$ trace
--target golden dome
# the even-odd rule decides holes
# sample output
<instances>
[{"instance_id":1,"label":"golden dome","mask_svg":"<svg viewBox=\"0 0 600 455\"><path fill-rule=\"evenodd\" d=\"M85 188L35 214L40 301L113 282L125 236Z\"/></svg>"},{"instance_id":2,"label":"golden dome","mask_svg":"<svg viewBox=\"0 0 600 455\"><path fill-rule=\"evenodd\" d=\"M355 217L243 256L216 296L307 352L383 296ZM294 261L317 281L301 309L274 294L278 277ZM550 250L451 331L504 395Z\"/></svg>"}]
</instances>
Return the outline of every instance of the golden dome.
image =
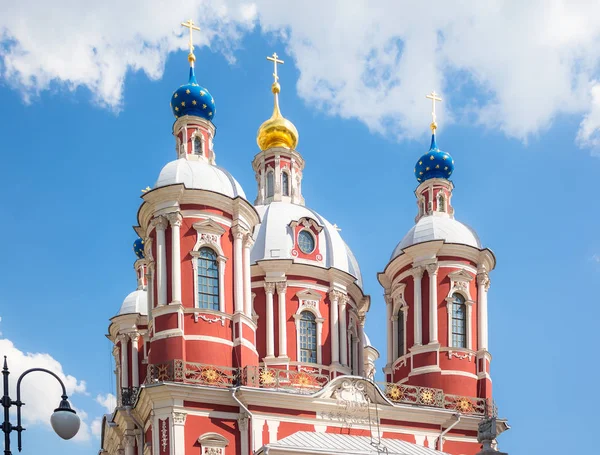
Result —
<instances>
[{"instance_id":1,"label":"golden dome","mask_svg":"<svg viewBox=\"0 0 600 455\"><path fill-rule=\"evenodd\" d=\"M272 91L274 95L274 108L272 116L259 127L257 135L257 143L260 149L263 151L273 147L284 147L290 149L295 149L298 142L298 132L294 124L282 116L279 108L278 95L280 91L280 83L274 82L272 86Z\"/></svg>"}]
</instances>

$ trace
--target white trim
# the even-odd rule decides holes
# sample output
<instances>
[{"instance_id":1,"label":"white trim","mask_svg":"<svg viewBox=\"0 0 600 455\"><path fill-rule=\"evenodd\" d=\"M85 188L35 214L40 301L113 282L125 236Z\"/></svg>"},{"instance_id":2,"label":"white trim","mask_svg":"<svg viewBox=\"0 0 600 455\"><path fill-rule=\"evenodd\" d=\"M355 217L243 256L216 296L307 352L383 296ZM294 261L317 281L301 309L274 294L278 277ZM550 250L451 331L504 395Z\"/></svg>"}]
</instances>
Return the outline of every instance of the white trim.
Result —
<instances>
[{"instance_id":1,"label":"white trim","mask_svg":"<svg viewBox=\"0 0 600 455\"><path fill-rule=\"evenodd\" d=\"M200 210L192 209L185 210L181 210L181 214L183 218L204 219L210 219L228 227L231 227L232 223L232 220L228 218L208 212Z\"/></svg>"},{"instance_id":2,"label":"white trim","mask_svg":"<svg viewBox=\"0 0 600 455\"><path fill-rule=\"evenodd\" d=\"M442 370L440 375L456 375L468 377L474 379L478 379L476 374L471 373L458 370Z\"/></svg>"},{"instance_id":3,"label":"white trim","mask_svg":"<svg viewBox=\"0 0 600 455\"><path fill-rule=\"evenodd\" d=\"M154 336L153 336L151 341L155 341L161 339L169 338L174 337L179 337L184 336L184 331L178 328L176 329L172 329L164 330L159 332L155 332Z\"/></svg>"},{"instance_id":4,"label":"white trim","mask_svg":"<svg viewBox=\"0 0 600 455\"><path fill-rule=\"evenodd\" d=\"M227 345L233 347L234 343L231 341L216 337L212 336L204 335L183 335L184 341L200 341L213 342Z\"/></svg>"}]
</instances>

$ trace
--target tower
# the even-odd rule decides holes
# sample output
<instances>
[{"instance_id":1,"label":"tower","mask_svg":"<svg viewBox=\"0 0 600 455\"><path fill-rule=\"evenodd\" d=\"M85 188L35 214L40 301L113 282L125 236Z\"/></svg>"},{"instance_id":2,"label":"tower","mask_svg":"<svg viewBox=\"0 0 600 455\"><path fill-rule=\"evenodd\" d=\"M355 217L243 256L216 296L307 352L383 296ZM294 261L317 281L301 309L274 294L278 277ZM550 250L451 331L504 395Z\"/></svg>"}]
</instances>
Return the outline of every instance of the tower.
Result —
<instances>
[{"instance_id":1,"label":"tower","mask_svg":"<svg viewBox=\"0 0 600 455\"><path fill-rule=\"evenodd\" d=\"M417 162L414 170L418 185L415 191L418 210L414 225L395 248L388 264L379 276L379 280L384 289L387 312L387 362L384 370L387 382L437 388L449 394L487 399L491 398L491 381L489 370L491 357L488 351L487 298L489 283L488 273L495 268L495 257L489 249L483 247L475 231L455 219L453 203L453 184L449 179L454 169L454 161L449 153L444 152L437 146L435 110L435 101L441 101L434 92L428 96L434 104L431 147Z\"/></svg>"},{"instance_id":2,"label":"tower","mask_svg":"<svg viewBox=\"0 0 600 455\"><path fill-rule=\"evenodd\" d=\"M341 237L337 228L316 212L306 207L302 192L302 180L305 161L296 149L299 137L296 126L281 114L279 103L280 86L276 66L284 62L275 54L266 58L274 63L274 81L271 87L274 98L273 115L261 125L257 134L257 143L260 149L252 163L258 185L256 205L261 221L255 232L255 243L251 251L253 300L257 318L261 321L257 344L261 365L296 370L308 370L327 375L350 374L363 374L365 370L364 352L368 352L367 363L372 363L376 354L373 349L365 351L364 319L370 300L362 291L362 280L356 259Z\"/></svg>"}]
</instances>

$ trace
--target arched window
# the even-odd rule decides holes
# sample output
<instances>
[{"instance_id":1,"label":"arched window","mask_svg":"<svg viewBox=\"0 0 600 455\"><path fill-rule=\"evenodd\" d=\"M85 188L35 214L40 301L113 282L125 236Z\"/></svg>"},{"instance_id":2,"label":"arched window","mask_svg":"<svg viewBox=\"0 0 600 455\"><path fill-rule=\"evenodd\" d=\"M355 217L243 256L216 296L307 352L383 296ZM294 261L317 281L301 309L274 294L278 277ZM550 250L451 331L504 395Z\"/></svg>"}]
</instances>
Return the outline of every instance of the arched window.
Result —
<instances>
[{"instance_id":1,"label":"arched window","mask_svg":"<svg viewBox=\"0 0 600 455\"><path fill-rule=\"evenodd\" d=\"M302 311L299 326L300 334L299 332L300 352L300 362L307 363L317 363L317 328L315 315L309 311Z\"/></svg>"},{"instance_id":2,"label":"arched window","mask_svg":"<svg viewBox=\"0 0 600 455\"><path fill-rule=\"evenodd\" d=\"M443 212L447 211L446 210L445 198L442 192L438 193L438 211Z\"/></svg>"},{"instance_id":3,"label":"arched window","mask_svg":"<svg viewBox=\"0 0 600 455\"><path fill-rule=\"evenodd\" d=\"M405 340L404 328L405 324L404 323L404 311L400 310L397 317L398 347L398 356L400 357L405 354L405 343L404 338Z\"/></svg>"},{"instance_id":4,"label":"arched window","mask_svg":"<svg viewBox=\"0 0 600 455\"><path fill-rule=\"evenodd\" d=\"M193 153L196 155L203 155L202 146L202 140L200 136L195 136L193 140Z\"/></svg>"},{"instance_id":5,"label":"arched window","mask_svg":"<svg viewBox=\"0 0 600 455\"><path fill-rule=\"evenodd\" d=\"M308 230L304 229L299 232L298 237L298 245L300 250L305 254L309 254L313 252L315 248L315 240L312 234Z\"/></svg>"},{"instance_id":6,"label":"arched window","mask_svg":"<svg viewBox=\"0 0 600 455\"><path fill-rule=\"evenodd\" d=\"M452 347L465 348L467 347L466 342L466 309L465 298L459 294L453 294L452 311L452 330L451 337L452 335L451 345Z\"/></svg>"},{"instance_id":7,"label":"arched window","mask_svg":"<svg viewBox=\"0 0 600 455\"><path fill-rule=\"evenodd\" d=\"M219 310L219 275L218 270L217 255L212 249L204 247L200 249L198 259L198 304L199 308Z\"/></svg>"},{"instance_id":8,"label":"arched window","mask_svg":"<svg viewBox=\"0 0 600 455\"><path fill-rule=\"evenodd\" d=\"M285 196L289 196L289 177L287 173L288 172L282 172L282 195Z\"/></svg>"},{"instance_id":9,"label":"arched window","mask_svg":"<svg viewBox=\"0 0 600 455\"><path fill-rule=\"evenodd\" d=\"M267 172L266 183L266 197L273 197L274 193L274 175L273 171L269 171Z\"/></svg>"}]
</instances>

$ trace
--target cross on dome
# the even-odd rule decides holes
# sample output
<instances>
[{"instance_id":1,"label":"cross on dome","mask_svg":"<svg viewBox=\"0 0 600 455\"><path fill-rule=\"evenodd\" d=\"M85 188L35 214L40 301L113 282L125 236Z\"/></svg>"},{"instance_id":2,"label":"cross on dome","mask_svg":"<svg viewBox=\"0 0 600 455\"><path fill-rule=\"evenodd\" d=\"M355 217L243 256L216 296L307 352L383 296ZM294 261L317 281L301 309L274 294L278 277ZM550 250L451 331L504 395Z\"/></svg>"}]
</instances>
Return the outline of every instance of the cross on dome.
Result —
<instances>
[{"instance_id":1,"label":"cross on dome","mask_svg":"<svg viewBox=\"0 0 600 455\"><path fill-rule=\"evenodd\" d=\"M277 69L277 64L284 64L284 60L279 60L278 57L277 53L274 52L272 56L267 56L266 59L273 62L274 66L274 71L273 75L274 79L274 83L277 83L279 78L278 76Z\"/></svg>"},{"instance_id":2,"label":"cross on dome","mask_svg":"<svg viewBox=\"0 0 600 455\"><path fill-rule=\"evenodd\" d=\"M195 25L192 19L190 19L186 22L182 22L180 25L189 29L189 52L188 59L190 63L192 67L195 60L195 56L193 52L194 51L193 38L193 30L200 31L200 28Z\"/></svg>"},{"instance_id":3,"label":"cross on dome","mask_svg":"<svg viewBox=\"0 0 600 455\"><path fill-rule=\"evenodd\" d=\"M434 91L433 91L425 97L432 100L432 122L430 126L433 133L434 133L437 128L436 117L435 102L438 101L442 102L442 98Z\"/></svg>"}]
</instances>

